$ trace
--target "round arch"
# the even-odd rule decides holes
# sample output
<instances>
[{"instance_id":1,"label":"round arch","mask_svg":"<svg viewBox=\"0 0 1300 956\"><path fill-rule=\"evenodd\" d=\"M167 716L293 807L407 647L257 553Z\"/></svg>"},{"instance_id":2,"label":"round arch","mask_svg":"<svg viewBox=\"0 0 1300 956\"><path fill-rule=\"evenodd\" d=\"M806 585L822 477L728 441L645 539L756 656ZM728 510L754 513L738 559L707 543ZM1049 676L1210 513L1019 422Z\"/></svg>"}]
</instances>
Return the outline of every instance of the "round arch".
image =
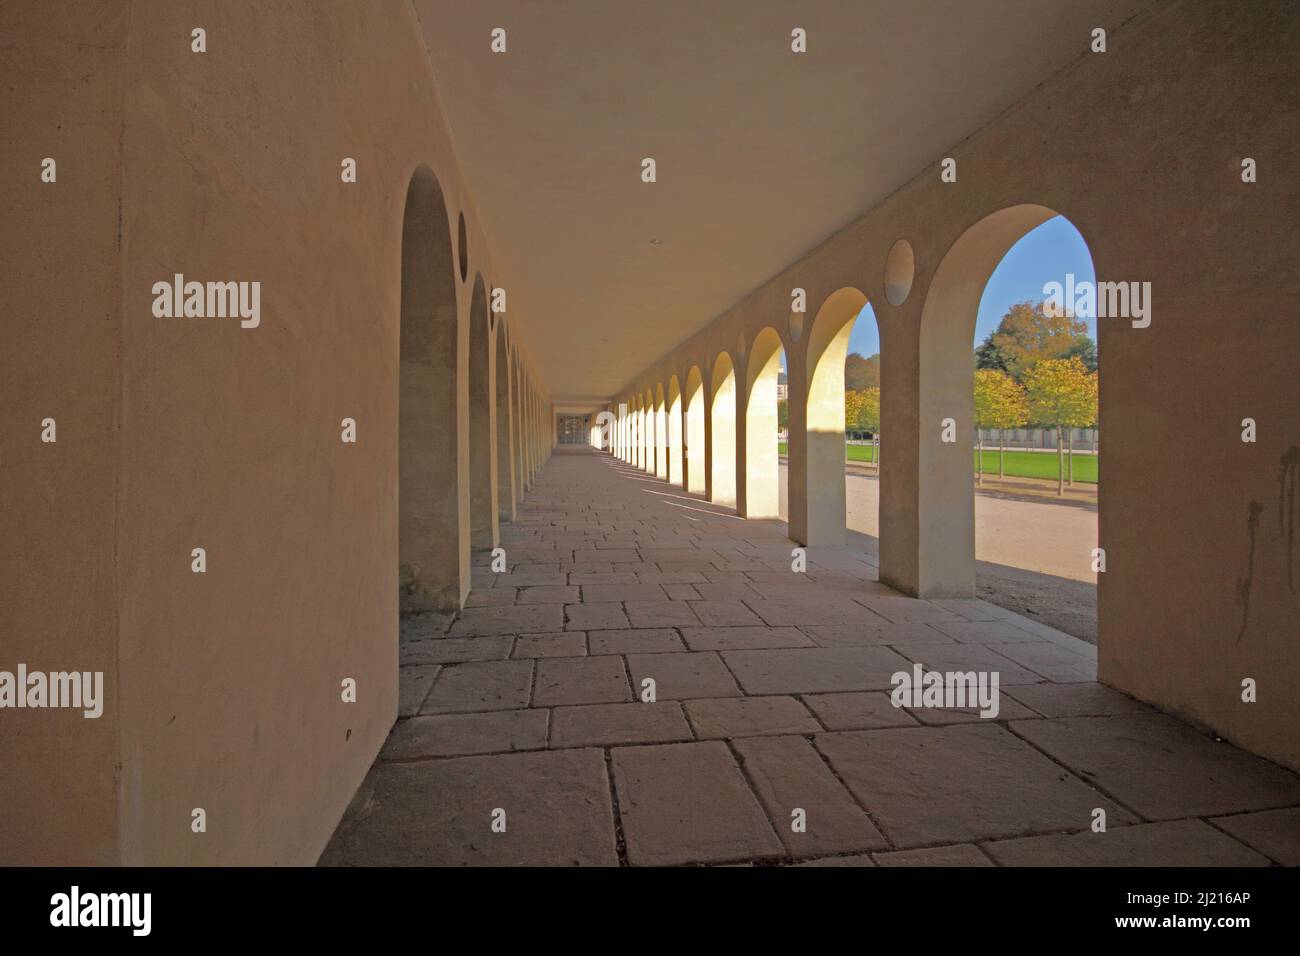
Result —
<instances>
[{"instance_id":1,"label":"round arch","mask_svg":"<svg viewBox=\"0 0 1300 956\"><path fill-rule=\"evenodd\" d=\"M498 539L496 504L496 485L494 479L496 448L493 407L494 397L492 350L492 336L485 284L481 274L475 274L470 304L469 367L470 412L469 416L471 548L477 550L494 548Z\"/></svg>"},{"instance_id":2,"label":"round arch","mask_svg":"<svg viewBox=\"0 0 1300 956\"><path fill-rule=\"evenodd\" d=\"M779 333L770 325L760 331L750 347L745 378L745 392L741 405L744 415L745 455L744 480L739 510L747 518L779 518L779 466L777 397L781 354L784 346Z\"/></svg>"},{"instance_id":3,"label":"round arch","mask_svg":"<svg viewBox=\"0 0 1300 956\"><path fill-rule=\"evenodd\" d=\"M683 463L684 467L684 486L688 492L703 495L707 494L707 480L705 468L707 461L706 443L707 437L705 403L702 372L697 364L691 367L686 375L684 395L684 437Z\"/></svg>"},{"instance_id":4,"label":"round arch","mask_svg":"<svg viewBox=\"0 0 1300 956\"><path fill-rule=\"evenodd\" d=\"M731 355L725 351L720 353L715 360L710 378L709 415L710 452L711 456L710 474L711 478L710 500L717 504L736 506L736 378Z\"/></svg>"},{"instance_id":5,"label":"round arch","mask_svg":"<svg viewBox=\"0 0 1300 956\"><path fill-rule=\"evenodd\" d=\"M455 609L461 601L462 583L458 482L458 310L452 226L440 184L430 167L420 164L409 179L403 212L401 240L397 446L398 499L397 503L398 605L401 612Z\"/></svg>"},{"instance_id":6,"label":"round arch","mask_svg":"<svg viewBox=\"0 0 1300 956\"><path fill-rule=\"evenodd\" d=\"M845 364L852 325L868 301L866 295L854 287L844 287L829 295L819 309L807 333L802 396L791 395L791 433L789 463L789 514L791 538L807 545L842 546L846 539L845 445ZM796 416L794 402L801 403Z\"/></svg>"},{"instance_id":7,"label":"round arch","mask_svg":"<svg viewBox=\"0 0 1300 956\"><path fill-rule=\"evenodd\" d=\"M1005 254L1024 234L1059 213L1039 204L1019 204L993 212L967 228L944 255L926 292L919 328L919 404L917 592L920 597L971 596L975 591L973 474L971 450L974 442L972 345L979 303L988 280ZM956 426L956 442L943 442L941 436L945 419L952 419Z\"/></svg>"},{"instance_id":8,"label":"round arch","mask_svg":"<svg viewBox=\"0 0 1300 956\"><path fill-rule=\"evenodd\" d=\"M684 486L683 457L683 440L682 397L679 377L674 373L669 380L665 396L667 412L668 481L672 484Z\"/></svg>"}]
</instances>

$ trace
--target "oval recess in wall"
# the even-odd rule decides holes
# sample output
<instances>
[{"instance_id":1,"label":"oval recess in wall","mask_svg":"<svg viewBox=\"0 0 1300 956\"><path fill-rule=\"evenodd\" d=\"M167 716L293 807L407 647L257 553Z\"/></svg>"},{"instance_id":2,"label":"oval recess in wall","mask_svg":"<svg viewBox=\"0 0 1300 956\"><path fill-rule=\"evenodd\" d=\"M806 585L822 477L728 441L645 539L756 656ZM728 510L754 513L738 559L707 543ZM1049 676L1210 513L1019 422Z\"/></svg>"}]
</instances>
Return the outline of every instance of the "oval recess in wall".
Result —
<instances>
[{"instance_id":1,"label":"oval recess in wall","mask_svg":"<svg viewBox=\"0 0 1300 956\"><path fill-rule=\"evenodd\" d=\"M914 280L915 265L913 249L908 240L900 238L892 246L887 257L884 274L885 296L890 305L899 306L907 299Z\"/></svg>"}]
</instances>

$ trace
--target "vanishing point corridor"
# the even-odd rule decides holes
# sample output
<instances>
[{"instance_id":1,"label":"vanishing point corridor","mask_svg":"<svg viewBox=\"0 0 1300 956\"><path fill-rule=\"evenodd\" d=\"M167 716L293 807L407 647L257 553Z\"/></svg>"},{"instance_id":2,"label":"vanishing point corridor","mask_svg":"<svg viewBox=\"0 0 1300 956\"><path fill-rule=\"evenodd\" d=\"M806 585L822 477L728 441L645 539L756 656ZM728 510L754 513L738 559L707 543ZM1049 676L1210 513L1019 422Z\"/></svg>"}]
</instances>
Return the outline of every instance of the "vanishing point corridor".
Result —
<instances>
[{"instance_id":1,"label":"vanishing point corridor","mask_svg":"<svg viewBox=\"0 0 1300 956\"><path fill-rule=\"evenodd\" d=\"M559 448L545 465L513 524L501 529L508 571L493 573L487 551L476 555L471 595L458 615L428 613L402 619L399 719L322 858L322 864L654 865L727 863L841 865L1259 865L1300 863L1300 778L1095 682L1095 647L975 599L917 601L876 582L876 567L851 550L808 550L806 571L795 573L783 522L746 520L593 449ZM1002 701L996 718L981 718L975 709L894 708L890 677L916 664L931 670L1000 672ZM1093 832L1098 811L1104 811L1107 833Z\"/></svg>"}]
</instances>

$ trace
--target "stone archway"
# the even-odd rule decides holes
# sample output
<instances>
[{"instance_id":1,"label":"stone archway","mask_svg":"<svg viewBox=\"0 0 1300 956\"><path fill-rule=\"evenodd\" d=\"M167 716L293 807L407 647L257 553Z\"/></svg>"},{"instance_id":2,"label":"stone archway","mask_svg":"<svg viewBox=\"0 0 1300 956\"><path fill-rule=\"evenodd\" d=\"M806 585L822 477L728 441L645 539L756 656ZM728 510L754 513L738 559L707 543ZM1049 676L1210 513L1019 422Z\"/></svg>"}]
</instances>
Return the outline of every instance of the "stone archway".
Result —
<instances>
[{"instance_id":1,"label":"stone archway","mask_svg":"<svg viewBox=\"0 0 1300 956\"><path fill-rule=\"evenodd\" d=\"M731 355L722 351L715 360L710 381L709 419L710 429L710 500L717 504L736 506L736 378Z\"/></svg>"},{"instance_id":2,"label":"stone archway","mask_svg":"<svg viewBox=\"0 0 1300 956\"><path fill-rule=\"evenodd\" d=\"M420 165L409 180L403 216L401 252L400 341L398 404L398 553L399 603L400 612L455 608L459 604L461 575L459 546L457 401L458 327L455 268L450 220L440 185L430 167Z\"/></svg>"}]
</instances>

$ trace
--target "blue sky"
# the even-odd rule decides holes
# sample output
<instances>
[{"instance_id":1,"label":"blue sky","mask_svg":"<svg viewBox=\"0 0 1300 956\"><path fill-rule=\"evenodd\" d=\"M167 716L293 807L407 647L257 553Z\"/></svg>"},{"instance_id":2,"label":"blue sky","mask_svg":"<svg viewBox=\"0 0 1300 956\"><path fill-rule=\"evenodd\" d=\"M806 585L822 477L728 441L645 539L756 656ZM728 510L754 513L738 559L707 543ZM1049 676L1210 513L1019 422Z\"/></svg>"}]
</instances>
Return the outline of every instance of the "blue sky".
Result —
<instances>
[{"instance_id":1,"label":"blue sky","mask_svg":"<svg viewBox=\"0 0 1300 956\"><path fill-rule=\"evenodd\" d=\"M1064 217L1056 216L1030 231L1015 244L995 269L984 291L979 308L973 345L979 343L997 326L1007 309L1018 301L1044 299L1042 288L1047 281L1064 282L1066 273L1073 273L1076 281L1095 281L1092 261L1086 245L1078 230ZM851 333L849 351L870 356L880 351L878 333L874 313L869 303L860 314ZM1087 320L1089 334L1095 340L1095 317Z\"/></svg>"}]
</instances>

